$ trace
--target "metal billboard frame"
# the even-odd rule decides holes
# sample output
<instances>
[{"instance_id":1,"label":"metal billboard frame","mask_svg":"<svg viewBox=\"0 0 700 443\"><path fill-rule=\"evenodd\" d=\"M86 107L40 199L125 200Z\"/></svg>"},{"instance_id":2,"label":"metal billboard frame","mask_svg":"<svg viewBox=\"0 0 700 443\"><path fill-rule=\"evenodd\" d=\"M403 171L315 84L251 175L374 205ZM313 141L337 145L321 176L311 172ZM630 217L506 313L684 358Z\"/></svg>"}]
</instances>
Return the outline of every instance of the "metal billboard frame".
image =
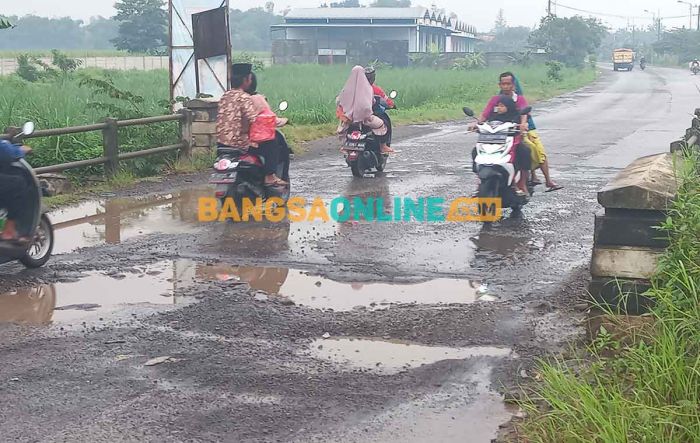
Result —
<instances>
[{"instance_id":1,"label":"metal billboard frame","mask_svg":"<svg viewBox=\"0 0 700 443\"><path fill-rule=\"evenodd\" d=\"M221 59L217 66L213 66L217 60L211 59L205 59L197 60L195 55L194 34L192 19L193 14L221 8L225 8L229 11L229 0L168 0L169 28L169 86L171 103L179 96L184 96L193 99L203 92L201 88L205 75L210 76L209 83L215 85L207 92L218 99L229 87L232 74L230 30L229 13L226 14L226 31L228 51L224 57L225 69L225 75L221 66ZM172 106L174 111L181 107L182 103L176 103Z\"/></svg>"}]
</instances>

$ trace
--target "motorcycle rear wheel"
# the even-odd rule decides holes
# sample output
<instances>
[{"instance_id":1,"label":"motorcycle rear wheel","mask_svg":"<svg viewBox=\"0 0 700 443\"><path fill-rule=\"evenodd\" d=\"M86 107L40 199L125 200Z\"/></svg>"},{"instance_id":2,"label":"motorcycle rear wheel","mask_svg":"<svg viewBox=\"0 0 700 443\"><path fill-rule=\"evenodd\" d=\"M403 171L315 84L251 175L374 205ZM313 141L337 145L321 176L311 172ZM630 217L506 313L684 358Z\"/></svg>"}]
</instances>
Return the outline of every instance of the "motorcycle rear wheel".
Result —
<instances>
[{"instance_id":1,"label":"motorcycle rear wheel","mask_svg":"<svg viewBox=\"0 0 700 443\"><path fill-rule=\"evenodd\" d=\"M352 174L354 177L361 178L364 176L361 171L360 171L358 162L357 161L353 161L350 166L351 168Z\"/></svg>"},{"instance_id":2,"label":"motorcycle rear wheel","mask_svg":"<svg viewBox=\"0 0 700 443\"><path fill-rule=\"evenodd\" d=\"M387 159L384 155L380 155L381 159L380 158L379 163L377 166L377 171L382 172L385 170Z\"/></svg>"},{"instance_id":3,"label":"motorcycle rear wheel","mask_svg":"<svg viewBox=\"0 0 700 443\"><path fill-rule=\"evenodd\" d=\"M19 261L28 268L32 269L44 266L50 258L54 247L54 231L50 221L46 215L42 215L32 243L28 248L26 254Z\"/></svg>"}]
</instances>

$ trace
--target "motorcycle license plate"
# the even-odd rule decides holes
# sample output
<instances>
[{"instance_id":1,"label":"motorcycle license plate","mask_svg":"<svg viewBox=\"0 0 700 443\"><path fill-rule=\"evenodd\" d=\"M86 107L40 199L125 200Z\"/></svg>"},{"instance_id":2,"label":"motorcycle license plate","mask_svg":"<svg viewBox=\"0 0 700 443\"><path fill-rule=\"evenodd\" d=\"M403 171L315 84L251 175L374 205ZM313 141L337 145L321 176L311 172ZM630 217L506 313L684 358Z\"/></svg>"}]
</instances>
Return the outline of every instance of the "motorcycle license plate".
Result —
<instances>
[{"instance_id":1,"label":"motorcycle license plate","mask_svg":"<svg viewBox=\"0 0 700 443\"><path fill-rule=\"evenodd\" d=\"M349 150L362 150L366 147L364 142L348 142L350 143L346 143L345 148Z\"/></svg>"},{"instance_id":2,"label":"motorcycle license plate","mask_svg":"<svg viewBox=\"0 0 700 443\"><path fill-rule=\"evenodd\" d=\"M210 179L210 183L232 183L234 182L236 178L236 174L234 173L215 173L213 174L212 174Z\"/></svg>"}]
</instances>

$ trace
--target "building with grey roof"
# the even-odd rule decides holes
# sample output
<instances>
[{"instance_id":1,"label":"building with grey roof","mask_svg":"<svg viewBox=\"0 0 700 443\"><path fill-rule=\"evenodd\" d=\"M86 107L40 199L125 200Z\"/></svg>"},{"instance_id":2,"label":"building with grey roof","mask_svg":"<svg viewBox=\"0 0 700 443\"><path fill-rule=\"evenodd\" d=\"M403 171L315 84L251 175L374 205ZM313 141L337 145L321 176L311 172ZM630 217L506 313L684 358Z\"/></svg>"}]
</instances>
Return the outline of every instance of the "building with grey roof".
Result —
<instances>
[{"instance_id":1,"label":"building with grey roof","mask_svg":"<svg viewBox=\"0 0 700 443\"><path fill-rule=\"evenodd\" d=\"M468 53L474 51L474 45L477 40L476 29L452 17L444 16L420 7L406 8L321 8L292 10L285 16L283 24L272 26L273 44L273 59L275 63L362 64L376 60L396 66L408 65L409 54L430 52L451 53Z\"/></svg>"}]
</instances>

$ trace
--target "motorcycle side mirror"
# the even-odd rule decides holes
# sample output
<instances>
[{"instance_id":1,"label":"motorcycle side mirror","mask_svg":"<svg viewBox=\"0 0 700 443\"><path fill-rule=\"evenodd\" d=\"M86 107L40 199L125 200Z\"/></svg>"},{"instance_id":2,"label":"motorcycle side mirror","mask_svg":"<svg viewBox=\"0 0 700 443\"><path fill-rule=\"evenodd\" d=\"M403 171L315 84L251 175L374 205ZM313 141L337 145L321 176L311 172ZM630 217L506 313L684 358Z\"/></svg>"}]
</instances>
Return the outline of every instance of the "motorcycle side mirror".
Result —
<instances>
[{"instance_id":1,"label":"motorcycle side mirror","mask_svg":"<svg viewBox=\"0 0 700 443\"><path fill-rule=\"evenodd\" d=\"M527 115L531 113L532 109L532 107L530 106L528 106L521 111L521 115Z\"/></svg>"},{"instance_id":2,"label":"motorcycle side mirror","mask_svg":"<svg viewBox=\"0 0 700 443\"><path fill-rule=\"evenodd\" d=\"M473 110L467 107L464 107L463 110L464 114L468 116L469 117L474 117L475 114Z\"/></svg>"},{"instance_id":3,"label":"motorcycle side mirror","mask_svg":"<svg viewBox=\"0 0 700 443\"><path fill-rule=\"evenodd\" d=\"M21 135L26 136L32 135L34 133L35 129L35 124L32 122L26 122L23 126Z\"/></svg>"},{"instance_id":4,"label":"motorcycle side mirror","mask_svg":"<svg viewBox=\"0 0 700 443\"><path fill-rule=\"evenodd\" d=\"M398 94L399 93L395 90L392 90L389 95L390 98L393 99L397 98Z\"/></svg>"},{"instance_id":5,"label":"motorcycle side mirror","mask_svg":"<svg viewBox=\"0 0 700 443\"><path fill-rule=\"evenodd\" d=\"M289 105L287 101L284 101L280 102L278 109L281 111L285 111L288 109Z\"/></svg>"}]
</instances>

